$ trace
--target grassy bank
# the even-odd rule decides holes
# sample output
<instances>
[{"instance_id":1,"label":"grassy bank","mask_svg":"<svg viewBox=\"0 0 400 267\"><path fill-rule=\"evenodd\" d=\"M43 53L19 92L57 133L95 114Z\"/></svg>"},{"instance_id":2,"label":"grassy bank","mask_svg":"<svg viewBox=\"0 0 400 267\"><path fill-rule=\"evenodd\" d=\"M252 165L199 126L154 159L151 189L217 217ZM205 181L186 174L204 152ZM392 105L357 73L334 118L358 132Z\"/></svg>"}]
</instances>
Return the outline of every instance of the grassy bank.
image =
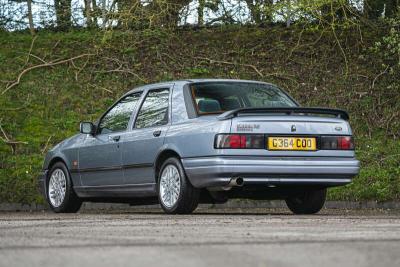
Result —
<instances>
[{"instance_id":1,"label":"grassy bank","mask_svg":"<svg viewBox=\"0 0 400 267\"><path fill-rule=\"evenodd\" d=\"M40 32L35 39L26 34L10 33L0 33L0 124L2 128L0 146L0 202L18 202L27 203L43 201L36 189L36 179L45 153L56 143L77 132L79 120L95 120L105 108L124 92L137 85L164 80L204 77L252 79L272 82L285 89L305 106L322 106L343 108L349 111L356 139L358 157L362 162L361 174L348 186L330 190L330 200L400 200L400 141L399 137L400 97L398 75L386 71L382 58L372 49L384 33L376 29L352 30L329 32L296 28L239 28L232 27L172 32L152 31L95 33L88 31L78 31L66 33L56 33ZM22 72L19 83L15 83Z\"/></svg>"}]
</instances>

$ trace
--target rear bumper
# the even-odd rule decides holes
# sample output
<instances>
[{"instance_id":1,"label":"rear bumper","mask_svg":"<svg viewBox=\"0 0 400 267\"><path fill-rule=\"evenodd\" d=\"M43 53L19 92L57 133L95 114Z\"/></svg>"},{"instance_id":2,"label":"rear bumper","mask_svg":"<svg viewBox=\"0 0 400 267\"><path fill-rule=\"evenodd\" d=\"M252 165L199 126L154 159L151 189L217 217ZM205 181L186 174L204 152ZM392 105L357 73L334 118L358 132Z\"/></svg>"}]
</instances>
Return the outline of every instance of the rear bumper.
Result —
<instances>
[{"instance_id":1,"label":"rear bumper","mask_svg":"<svg viewBox=\"0 0 400 267\"><path fill-rule=\"evenodd\" d=\"M352 178L359 173L359 161L354 158L308 157L261 157L227 156L184 158L182 162L187 175L191 183L198 188L227 186L232 178L241 177L244 181L244 185L251 184L269 185L290 184L308 184L332 186L343 185L351 182Z\"/></svg>"}]
</instances>

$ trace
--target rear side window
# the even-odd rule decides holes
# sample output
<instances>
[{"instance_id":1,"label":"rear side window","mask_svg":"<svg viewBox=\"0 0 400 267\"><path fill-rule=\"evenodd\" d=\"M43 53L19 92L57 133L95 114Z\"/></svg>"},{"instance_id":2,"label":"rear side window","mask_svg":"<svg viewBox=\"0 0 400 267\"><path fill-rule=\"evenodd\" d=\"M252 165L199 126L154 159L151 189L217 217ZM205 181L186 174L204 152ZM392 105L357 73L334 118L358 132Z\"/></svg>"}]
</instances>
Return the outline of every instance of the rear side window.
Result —
<instances>
[{"instance_id":1,"label":"rear side window","mask_svg":"<svg viewBox=\"0 0 400 267\"><path fill-rule=\"evenodd\" d=\"M192 93L197 110L199 115L206 114L216 114L240 108L259 108L282 107L292 107L297 105L292 99L281 90L274 86L266 84L239 82L208 82L204 83L199 83L191 85Z\"/></svg>"},{"instance_id":2,"label":"rear side window","mask_svg":"<svg viewBox=\"0 0 400 267\"><path fill-rule=\"evenodd\" d=\"M99 133L104 134L126 130L131 116L139 100L141 93L134 93L123 98L112 108L104 115L99 124Z\"/></svg>"},{"instance_id":3,"label":"rear side window","mask_svg":"<svg viewBox=\"0 0 400 267\"><path fill-rule=\"evenodd\" d=\"M164 125L168 123L169 98L169 89L159 89L155 90L151 90L147 95L139 111L135 124L135 128L145 128L157 126Z\"/></svg>"}]
</instances>

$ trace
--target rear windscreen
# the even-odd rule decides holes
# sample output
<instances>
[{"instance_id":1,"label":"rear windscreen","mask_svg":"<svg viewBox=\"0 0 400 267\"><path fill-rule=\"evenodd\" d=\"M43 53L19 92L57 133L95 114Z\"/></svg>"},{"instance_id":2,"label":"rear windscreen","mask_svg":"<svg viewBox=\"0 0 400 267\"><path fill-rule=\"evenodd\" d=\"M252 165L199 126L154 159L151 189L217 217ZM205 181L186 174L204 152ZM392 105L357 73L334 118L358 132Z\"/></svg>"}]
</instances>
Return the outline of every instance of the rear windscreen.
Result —
<instances>
[{"instance_id":1,"label":"rear windscreen","mask_svg":"<svg viewBox=\"0 0 400 267\"><path fill-rule=\"evenodd\" d=\"M296 107L297 105L288 95L278 88L274 86L266 84L231 82L208 82L206 83L200 83L191 85L192 94L197 110L199 114L216 114L240 108L262 108L285 107Z\"/></svg>"}]
</instances>

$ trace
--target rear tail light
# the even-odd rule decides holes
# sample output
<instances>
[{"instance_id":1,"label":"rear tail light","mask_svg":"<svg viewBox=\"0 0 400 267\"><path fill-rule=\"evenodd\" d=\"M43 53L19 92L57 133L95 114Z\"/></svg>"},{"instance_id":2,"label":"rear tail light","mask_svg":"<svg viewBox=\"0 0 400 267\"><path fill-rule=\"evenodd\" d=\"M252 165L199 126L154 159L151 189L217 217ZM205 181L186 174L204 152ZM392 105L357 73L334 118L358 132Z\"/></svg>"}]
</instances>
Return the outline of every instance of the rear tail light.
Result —
<instances>
[{"instance_id":1,"label":"rear tail light","mask_svg":"<svg viewBox=\"0 0 400 267\"><path fill-rule=\"evenodd\" d=\"M265 143L265 139L264 135L256 134L217 134L215 140L214 147L218 149L262 149L266 148ZM320 150L354 150L355 148L354 142L352 136L321 136L320 141Z\"/></svg>"},{"instance_id":2,"label":"rear tail light","mask_svg":"<svg viewBox=\"0 0 400 267\"><path fill-rule=\"evenodd\" d=\"M217 136L216 134L214 146L215 148L224 149L261 149L265 148L264 141L264 135L250 134L218 134Z\"/></svg>"},{"instance_id":3,"label":"rear tail light","mask_svg":"<svg viewBox=\"0 0 400 267\"><path fill-rule=\"evenodd\" d=\"M321 150L354 150L355 146L354 144L353 137L349 136L322 136L321 139Z\"/></svg>"}]
</instances>

